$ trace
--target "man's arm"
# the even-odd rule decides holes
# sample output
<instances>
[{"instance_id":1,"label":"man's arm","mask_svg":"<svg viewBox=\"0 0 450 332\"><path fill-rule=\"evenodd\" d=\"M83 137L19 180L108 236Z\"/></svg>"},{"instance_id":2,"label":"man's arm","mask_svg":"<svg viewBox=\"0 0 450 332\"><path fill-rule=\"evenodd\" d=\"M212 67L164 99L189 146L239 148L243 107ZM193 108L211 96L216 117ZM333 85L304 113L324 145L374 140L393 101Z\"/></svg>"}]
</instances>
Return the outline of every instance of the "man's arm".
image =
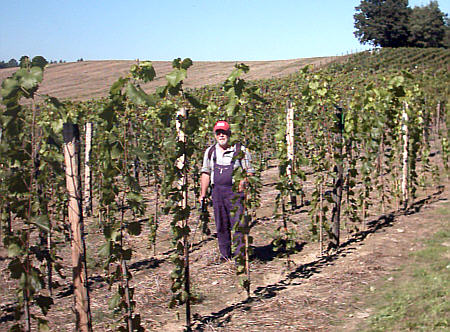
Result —
<instances>
[{"instance_id":1,"label":"man's arm","mask_svg":"<svg viewBox=\"0 0 450 332\"><path fill-rule=\"evenodd\" d=\"M200 184L200 201L201 203L202 199L206 197L207 190L210 182L210 174L206 173L202 173L201 175Z\"/></svg>"},{"instance_id":2,"label":"man's arm","mask_svg":"<svg viewBox=\"0 0 450 332\"><path fill-rule=\"evenodd\" d=\"M210 161L208 157L210 147L205 151L201 170L200 185L200 195L199 200L201 204L202 200L206 197L206 195L210 181L210 174L212 171L210 164Z\"/></svg>"}]
</instances>

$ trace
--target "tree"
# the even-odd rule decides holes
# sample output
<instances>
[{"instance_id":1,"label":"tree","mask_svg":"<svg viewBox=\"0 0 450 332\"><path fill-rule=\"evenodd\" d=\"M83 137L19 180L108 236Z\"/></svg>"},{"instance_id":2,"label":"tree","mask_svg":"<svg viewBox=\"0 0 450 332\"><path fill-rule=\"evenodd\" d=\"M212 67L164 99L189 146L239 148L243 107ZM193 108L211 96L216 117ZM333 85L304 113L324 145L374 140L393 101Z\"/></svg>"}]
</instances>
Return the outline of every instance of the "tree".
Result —
<instances>
[{"instance_id":1,"label":"tree","mask_svg":"<svg viewBox=\"0 0 450 332\"><path fill-rule=\"evenodd\" d=\"M416 47L443 47L444 37L446 32L445 17L446 15L439 9L437 1L431 1L427 6L417 7L417 6L412 9L409 22L409 46Z\"/></svg>"},{"instance_id":2,"label":"tree","mask_svg":"<svg viewBox=\"0 0 450 332\"><path fill-rule=\"evenodd\" d=\"M7 62L8 67L18 67L19 65L16 59L12 58L13 59L10 59L8 63Z\"/></svg>"},{"instance_id":3,"label":"tree","mask_svg":"<svg viewBox=\"0 0 450 332\"><path fill-rule=\"evenodd\" d=\"M17 61L18 60L16 60L12 58L13 59L10 59L6 64L5 61L0 61L0 69L3 68L5 68L18 67L19 65Z\"/></svg>"},{"instance_id":4,"label":"tree","mask_svg":"<svg viewBox=\"0 0 450 332\"><path fill-rule=\"evenodd\" d=\"M450 48L450 20L447 16L446 18L445 29L445 33L443 41L443 44L444 48Z\"/></svg>"},{"instance_id":5,"label":"tree","mask_svg":"<svg viewBox=\"0 0 450 332\"><path fill-rule=\"evenodd\" d=\"M37 66L43 69L48 63L46 59L44 57L40 56L36 56L32 59L31 64L33 66Z\"/></svg>"},{"instance_id":6,"label":"tree","mask_svg":"<svg viewBox=\"0 0 450 332\"><path fill-rule=\"evenodd\" d=\"M20 66L21 68L25 68L29 67L30 63L30 61L29 57L24 55L24 56L21 57L19 61L20 62Z\"/></svg>"},{"instance_id":7,"label":"tree","mask_svg":"<svg viewBox=\"0 0 450 332\"><path fill-rule=\"evenodd\" d=\"M354 16L356 30L354 33L361 43L365 44L368 43L374 46L389 47L396 47L407 46L408 42L408 18L411 10L408 6L408 0L362 0L359 6L356 7L356 12Z\"/></svg>"}]
</instances>

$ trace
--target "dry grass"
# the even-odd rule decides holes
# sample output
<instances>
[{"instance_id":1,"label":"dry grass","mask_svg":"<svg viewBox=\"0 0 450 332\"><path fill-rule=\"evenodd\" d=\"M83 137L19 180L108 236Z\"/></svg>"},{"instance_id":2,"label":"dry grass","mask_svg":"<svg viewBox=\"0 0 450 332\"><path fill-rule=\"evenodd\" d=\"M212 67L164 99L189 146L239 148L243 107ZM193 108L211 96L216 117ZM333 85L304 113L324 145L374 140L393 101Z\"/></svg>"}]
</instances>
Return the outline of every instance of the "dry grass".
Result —
<instances>
[{"instance_id":1,"label":"dry grass","mask_svg":"<svg viewBox=\"0 0 450 332\"><path fill-rule=\"evenodd\" d=\"M47 67L44 74L44 80L38 92L42 94L48 94L61 99L86 100L94 98L106 97L110 87L118 78L127 74L131 66L136 62L132 60L110 60L106 61L87 61L71 63L53 64ZM307 64L312 64L316 66L321 66L336 60L338 57L317 57L312 58L272 61L244 61L250 68L250 72L244 77L250 80L285 76L294 73ZM207 62L194 62L194 64L188 71L188 77L185 82L185 87L192 88L208 85L214 85L223 82L232 70L235 64L243 61L213 62ZM157 87L165 84L164 76L171 71L171 61L156 61L153 62L157 75L156 80L142 86L147 92L152 91ZM0 69L0 81L16 72L17 68Z\"/></svg>"}]
</instances>

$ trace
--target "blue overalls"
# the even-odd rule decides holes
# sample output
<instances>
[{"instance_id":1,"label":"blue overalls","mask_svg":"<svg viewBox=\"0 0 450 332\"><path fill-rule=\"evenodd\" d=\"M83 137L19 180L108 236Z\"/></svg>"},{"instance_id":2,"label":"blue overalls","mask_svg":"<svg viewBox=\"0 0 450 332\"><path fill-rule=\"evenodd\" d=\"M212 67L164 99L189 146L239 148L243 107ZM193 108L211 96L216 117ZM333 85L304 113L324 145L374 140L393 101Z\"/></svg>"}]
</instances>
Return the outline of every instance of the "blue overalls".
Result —
<instances>
[{"instance_id":1,"label":"blue overalls","mask_svg":"<svg viewBox=\"0 0 450 332\"><path fill-rule=\"evenodd\" d=\"M219 246L219 248L222 258L231 258L231 230L237 222L238 222L243 211L242 201L245 193L234 193L232 190L232 178L235 160L233 160L230 165L219 165L214 161L214 175L212 193L213 208ZM234 257L238 256L241 249L244 244L242 232L236 231L233 238L236 248L233 254ZM237 211L233 212L235 208Z\"/></svg>"}]
</instances>

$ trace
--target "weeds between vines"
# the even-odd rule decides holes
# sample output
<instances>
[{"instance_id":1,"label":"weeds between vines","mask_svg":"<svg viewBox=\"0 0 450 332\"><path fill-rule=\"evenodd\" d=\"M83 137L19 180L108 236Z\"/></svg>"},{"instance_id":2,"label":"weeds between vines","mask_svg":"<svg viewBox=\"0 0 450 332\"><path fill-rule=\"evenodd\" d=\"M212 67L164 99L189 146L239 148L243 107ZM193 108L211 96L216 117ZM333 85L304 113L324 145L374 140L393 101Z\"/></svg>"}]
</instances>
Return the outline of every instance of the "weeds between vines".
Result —
<instances>
[{"instance_id":1,"label":"weeds between vines","mask_svg":"<svg viewBox=\"0 0 450 332\"><path fill-rule=\"evenodd\" d=\"M349 231L360 231L379 199L381 211L414 203L419 186L439 182L440 171L437 164L432 164L430 154L437 154L448 172L448 117L447 112L448 80L440 68L446 59L442 49L432 60L431 69L409 67L410 73L395 70L400 64L399 51L384 49L318 70L305 69L291 77L253 82L246 82L241 76L250 68L239 63L222 86L189 90L182 87L192 61L175 59L171 73L166 76L167 84L151 95L143 91L138 84L152 80L156 75L150 62L141 62L131 68L130 74L114 83L108 99L76 103L47 97L45 102L30 107L20 102L33 99L42 78L42 68L23 68L2 83L1 147L0 187L3 243L10 253L9 269L11 277L18 280L17 327L32 328L31 324L46 326L45 317L53 301L49 286L59 287L51 271L62 271L58 245L52 239L68 233L65 225L66 204L61 147L61 133L64 122L96 124L91 165L94 173L93 192L100 224L104 230L105 242L100 251L111 271L110 286L118 292L111 297L110 305L121 318L122 330L140 329L143 324L133 299L133 279L127 267L134 249L132 239L148 226L154 251L159 222L158 205L148 225L142 218L150 209L143 197L139 177L143 170L158 192L157 201L172 218L173 236L177 251L173 276L174 306L191 298L186 282L188 267L187 246L194 204L191 199L182 207L178 204L186 193L196 192L197 183L185 181L179 187L178 180L195 177L214 120L221 116L233 124L234 140L242 142L252 153L259 168L256 175L250 178L245 201L246 212L240 224L247 240L237 268L241 283L250 295L250 251L252 247L248 225L253 224L263 188L259 176L266 164L266 159L279 153L278 208L281 224L277 224L279 244L288 252L301 234L295 232L306 219L294 224L286 201L293 194L306 193L304 208L309 212L312 232L316 235L324 227L326 241L339 239L337 215ZM285 102L291 99L294 110L294 160L285 159ZM336 209L337 185L342 175L344 184L341 213ZM186 141L177 140L176 129L177 120L186 135ZM431 56L431 50L410 50L414 56ZM26 314L36 303L43 315ZM343 109L340 122L335 116L336 105ZM292 179L285 171L290 164L295 166ZM176 161L183 156L185 166L175 169ZM409 185L402 193L401 173ZM235 184L246 175L235 173ZM188 109L186 115L176 115L181 108ZM405 129L408 128L408 143L404 144ZM39 235L48 243L35 242ZM202 230L208 217L202 215ZM405 164L400 163L401 157L407 155ZM401 121L405 111L409 120ZM334 168L342 164L342 173Z\"/></svg>"}]
</instances>

